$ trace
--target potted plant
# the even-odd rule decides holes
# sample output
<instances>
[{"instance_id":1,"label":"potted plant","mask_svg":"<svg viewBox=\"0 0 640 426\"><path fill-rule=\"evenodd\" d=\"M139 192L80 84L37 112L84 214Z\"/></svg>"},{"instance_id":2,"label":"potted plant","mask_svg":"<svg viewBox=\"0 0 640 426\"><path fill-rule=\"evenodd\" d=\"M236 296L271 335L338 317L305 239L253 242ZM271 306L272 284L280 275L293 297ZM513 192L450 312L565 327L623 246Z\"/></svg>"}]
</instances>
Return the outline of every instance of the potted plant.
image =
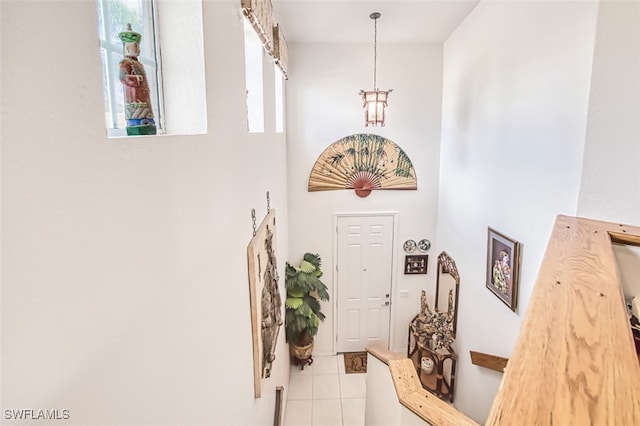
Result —
<instances>
[{"instance_id":1,"label":"potted plant","mask_svg":"<svg viewBox=\"0 0 640 426\"><path fill-rule=\"evenodd\" d=\"M319 279L322 275L321 267L321 259L318 254L306 253L298 268L287 262L285 284L287 295L285 302L285 326L286 340L290 345L295 365L311 364L312 360L311 355L313 348L313 338L317 334L319 323L325 319L325 315L321 311L320 300L325 301L330 300L326 285Z\"/></svg>"}]
</instances>

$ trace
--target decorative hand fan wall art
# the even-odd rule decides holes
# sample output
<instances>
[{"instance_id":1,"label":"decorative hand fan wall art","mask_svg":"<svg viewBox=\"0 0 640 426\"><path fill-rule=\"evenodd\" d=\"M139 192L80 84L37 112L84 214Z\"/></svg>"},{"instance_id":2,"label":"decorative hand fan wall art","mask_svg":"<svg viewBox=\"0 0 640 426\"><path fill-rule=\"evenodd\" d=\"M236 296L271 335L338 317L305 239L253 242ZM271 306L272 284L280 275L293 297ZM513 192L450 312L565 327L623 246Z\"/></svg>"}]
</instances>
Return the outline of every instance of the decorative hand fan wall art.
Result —
<instances>
[{"instance_id":1,"label":"decorative hand fan wall art","mask_svg":"<svg viewBox=\"0 0 640 426\"><path fill-rule=\"evenodd\" d=\"M315 162L310 175L308 191L320 191L346 189L354 189L357 195L361 197L366 197L374 190L384 189L399 190L417 190L416 174L410 159L402 149L392 141L381 136L372 134L354 134L343 138L335 142L325 149Z\"/></svg>"}]
</instances>

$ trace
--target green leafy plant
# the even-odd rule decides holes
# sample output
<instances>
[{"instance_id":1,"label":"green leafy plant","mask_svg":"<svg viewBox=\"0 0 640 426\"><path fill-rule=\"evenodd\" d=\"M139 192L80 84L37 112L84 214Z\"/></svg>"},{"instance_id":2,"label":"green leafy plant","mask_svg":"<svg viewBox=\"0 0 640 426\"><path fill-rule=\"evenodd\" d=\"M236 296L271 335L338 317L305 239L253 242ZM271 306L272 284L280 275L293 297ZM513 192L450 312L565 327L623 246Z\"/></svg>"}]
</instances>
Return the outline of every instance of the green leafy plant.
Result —
<instances>
[{"instance_id":1,"label":"green leafy plant","mask_svg":"<svg viewBox=\"0 0 640 426\"><path fill-rule=\"evenodd\" d=\"M285 319L286 341L297 346L305 346L311 343L318 330L319 323L325 319L325 315L321 311L320 301L329 301L329 296L326 285L319 279L322 275L321 267L321 259L318 254L306 253L299 267L295 267L287 262L286 267L285 287L287 291Z\"/></svg>"}]
</instances>

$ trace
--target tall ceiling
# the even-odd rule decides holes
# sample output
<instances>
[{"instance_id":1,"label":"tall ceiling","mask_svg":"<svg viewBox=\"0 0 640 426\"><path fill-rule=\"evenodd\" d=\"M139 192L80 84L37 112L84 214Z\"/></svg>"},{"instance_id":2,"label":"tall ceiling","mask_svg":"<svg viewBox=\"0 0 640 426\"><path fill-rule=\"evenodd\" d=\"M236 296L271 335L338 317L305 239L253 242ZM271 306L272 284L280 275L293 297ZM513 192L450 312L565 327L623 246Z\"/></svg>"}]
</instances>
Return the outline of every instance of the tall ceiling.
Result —
<instances>
[{"instance_id":1,"label":"tall ceiling","mask_svg":"<svg viewBox=\"0 0 640 426\"><path fill-rule=\"evenodd\" d=\"M449 36L479 2L480 0L302 0L272 0L275 15L282 28L288 43L314 43L319 42L338 43L373 42L373 20L368 16L373 12L380 12L382 16L378 20L378 42L397 42L410 43L414 42L431 43L441 43Z\"/></svg>"}]
</instances>

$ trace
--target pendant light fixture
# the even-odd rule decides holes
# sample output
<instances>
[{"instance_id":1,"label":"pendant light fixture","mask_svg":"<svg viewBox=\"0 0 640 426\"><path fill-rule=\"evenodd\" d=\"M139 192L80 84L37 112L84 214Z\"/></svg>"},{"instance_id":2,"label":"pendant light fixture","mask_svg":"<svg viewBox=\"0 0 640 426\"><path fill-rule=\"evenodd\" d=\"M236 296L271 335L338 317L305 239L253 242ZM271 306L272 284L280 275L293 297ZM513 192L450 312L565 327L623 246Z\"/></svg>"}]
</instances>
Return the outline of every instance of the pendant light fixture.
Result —
<instances>
[{"instance_id":1,"label":"pendant light fixture","mask_svg":"<svg viewBox=\"0 0 640 426\"><path fill-rule=\"evenodd\" d=\"M382 14L375 12L370 14L370 18L374 21L374 56L373 79L373 91L367 91L361 90L360 94L363 100L363 105L365 112L365 126L376 126L379 124L384 127L385 123L385 110L389 93L394 89L383 91L378 90L376 83L377 63L377 19L379 19Z\"/></svg>"}]
</instances>

